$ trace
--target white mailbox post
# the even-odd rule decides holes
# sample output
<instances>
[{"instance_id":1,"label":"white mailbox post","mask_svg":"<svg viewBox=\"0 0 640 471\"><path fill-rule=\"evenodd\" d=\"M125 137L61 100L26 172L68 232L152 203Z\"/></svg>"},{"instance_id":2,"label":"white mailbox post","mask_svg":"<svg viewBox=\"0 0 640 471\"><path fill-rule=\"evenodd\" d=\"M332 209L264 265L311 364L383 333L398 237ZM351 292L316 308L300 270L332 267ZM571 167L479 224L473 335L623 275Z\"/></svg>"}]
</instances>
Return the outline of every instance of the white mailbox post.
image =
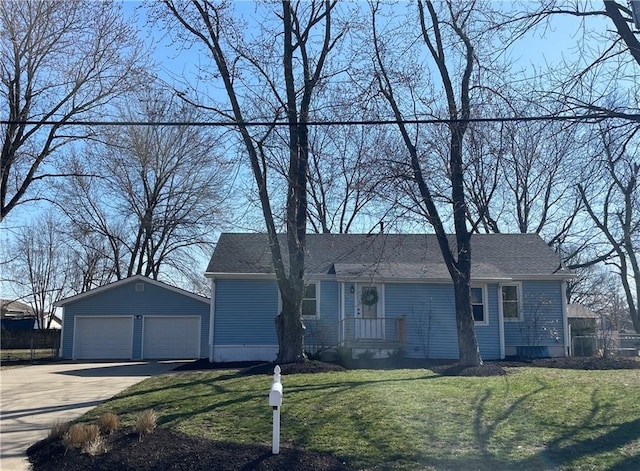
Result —
<instances>
[{"instance_id":1,"label":"white mailbox post","mask_svg":"<svg viewBox=\"0 0 640 471\"><path fill-rule=\"evenodd\" d=\"M280 428L280 407L282 403L283 389L281 382L281 368L276 364L274 371L273 381L269 395L269 404L273 410L273 424L272 447L272 454L279 454Z\"/></svg>"}]
</instances>

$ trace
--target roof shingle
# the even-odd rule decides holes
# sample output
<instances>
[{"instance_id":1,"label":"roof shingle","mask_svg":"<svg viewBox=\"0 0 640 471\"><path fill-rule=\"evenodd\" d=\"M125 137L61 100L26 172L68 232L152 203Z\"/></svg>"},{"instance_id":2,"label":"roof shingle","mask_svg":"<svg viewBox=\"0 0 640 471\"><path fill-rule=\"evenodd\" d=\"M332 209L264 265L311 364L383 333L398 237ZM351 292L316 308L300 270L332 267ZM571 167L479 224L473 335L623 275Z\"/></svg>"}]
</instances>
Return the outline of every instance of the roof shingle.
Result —
<instances>
[{"instance_id":1,"label":"roof shingle","mask_svg":"<svg viewBox=\"0 0 640 471\"><path fill-rule=\"evenodd\" d=\"M435 234L308 234L307 239L306 275L336 274L340 278L352 278L361 277L411 279L449 279ZM523 277L569 276L570 272L560 266L559 258L537 234L474 234L471 239L472 261L472 279L505 279ZM207 274L213 276L223 274L272 274L273 270L271 255L266 234L244 233L223 233L219 239L207 269ZM280 240L286 265L287 255L285 235L281 235ZM456 240L450 235L450 244Z\"/></svg>"}]
</instances>

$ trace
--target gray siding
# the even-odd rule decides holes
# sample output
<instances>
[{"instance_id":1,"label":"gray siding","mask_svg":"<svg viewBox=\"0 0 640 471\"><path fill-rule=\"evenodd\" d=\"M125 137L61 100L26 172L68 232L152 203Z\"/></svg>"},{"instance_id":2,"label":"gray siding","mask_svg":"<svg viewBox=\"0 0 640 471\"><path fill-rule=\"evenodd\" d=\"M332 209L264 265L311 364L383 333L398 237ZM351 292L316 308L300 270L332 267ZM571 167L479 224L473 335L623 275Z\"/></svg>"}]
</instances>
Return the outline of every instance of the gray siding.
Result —
<instances>
[{"instance_id":1,"label":"gray siding","mask_svg":"<svg viewBox=\"0 0 640 471\"><path fill-rule=\"evenodd\" d=\"M143 316L147 315L162 316L197 315L201 317L201 332L200 347L201 357L207 357L208 348L209 316L209 303L205 300L199 300L153 284L144 282L144 290L139 292L135 290L136 283L142 283L138 279L132 281L64 305L63 328L63 335L61 343L61 354L63 358L72 358L75 316L90 316L129 315L134 316L133 339L133 359L140 359L142 354L142 332ZM141 316L138 320L135 316Z\"/></svg>"}]
</instances>

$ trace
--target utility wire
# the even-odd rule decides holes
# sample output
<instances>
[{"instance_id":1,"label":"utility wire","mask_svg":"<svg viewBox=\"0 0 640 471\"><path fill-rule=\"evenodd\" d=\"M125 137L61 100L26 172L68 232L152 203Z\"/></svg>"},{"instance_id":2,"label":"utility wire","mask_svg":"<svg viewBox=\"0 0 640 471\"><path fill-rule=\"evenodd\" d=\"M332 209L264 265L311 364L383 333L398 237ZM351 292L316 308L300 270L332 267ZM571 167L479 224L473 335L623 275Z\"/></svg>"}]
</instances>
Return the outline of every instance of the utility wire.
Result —
<instances>
[{"instance_id":1,"label":"utility wire","mask_svg":"<svg viewBox=\"0 0 640 471\"><path fill-rule=\"evenodd\" d=\"M0 124L5 125L78 126L201 126L220 127L241 125L246 126L290 126L287 121L248 121L239 123L234 121L90 121L38 120L1 120ZM488 118L448 119L435 118L429 119L409 119L401 120L405 124L443 124L466 123L515 122L546 121L578 121L591 120L622 119L640 122L640 114L630 114L615 112L600 113L570 116L551 116L499 117ZM397 125L397 120L328 120L326 121L313 121L297 124L304 124L311 126L358 125Z\"/></svg>"}]
</instances>

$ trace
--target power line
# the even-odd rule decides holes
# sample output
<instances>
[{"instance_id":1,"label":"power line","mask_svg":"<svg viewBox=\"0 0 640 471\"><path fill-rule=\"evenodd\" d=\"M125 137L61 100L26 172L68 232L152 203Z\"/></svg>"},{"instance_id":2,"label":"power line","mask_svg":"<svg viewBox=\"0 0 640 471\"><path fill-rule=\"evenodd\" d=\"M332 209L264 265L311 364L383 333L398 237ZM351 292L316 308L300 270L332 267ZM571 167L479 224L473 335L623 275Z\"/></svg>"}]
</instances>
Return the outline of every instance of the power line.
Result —
<instances>
[{"instance_id":1,"label":"power line","mask_svg":"<svg viewBox=\"0 0 640 471\"><path fill-rule=\"evenodd\" d=\"M233 121L93 121L89 120L85 121L47 120L42 121L32 120L1 120L0 124L7 125L72 126L191 126L222 127L237 126L241 124L245 126L290 126L287 121L248 121L240 123ZM517 122L546 121L578 121L616 119L622 119L640 122L640 114L630 114L615 112L567 116L560 115L536 116L479 118L461 119L443 119L439 118L423 119L402 119L403 124L443 124L468 123ZM325 121L312 121L303 123L310 126L361 125L397 125L397 120L327 120Z\"/></svg>"}]
</instances>

